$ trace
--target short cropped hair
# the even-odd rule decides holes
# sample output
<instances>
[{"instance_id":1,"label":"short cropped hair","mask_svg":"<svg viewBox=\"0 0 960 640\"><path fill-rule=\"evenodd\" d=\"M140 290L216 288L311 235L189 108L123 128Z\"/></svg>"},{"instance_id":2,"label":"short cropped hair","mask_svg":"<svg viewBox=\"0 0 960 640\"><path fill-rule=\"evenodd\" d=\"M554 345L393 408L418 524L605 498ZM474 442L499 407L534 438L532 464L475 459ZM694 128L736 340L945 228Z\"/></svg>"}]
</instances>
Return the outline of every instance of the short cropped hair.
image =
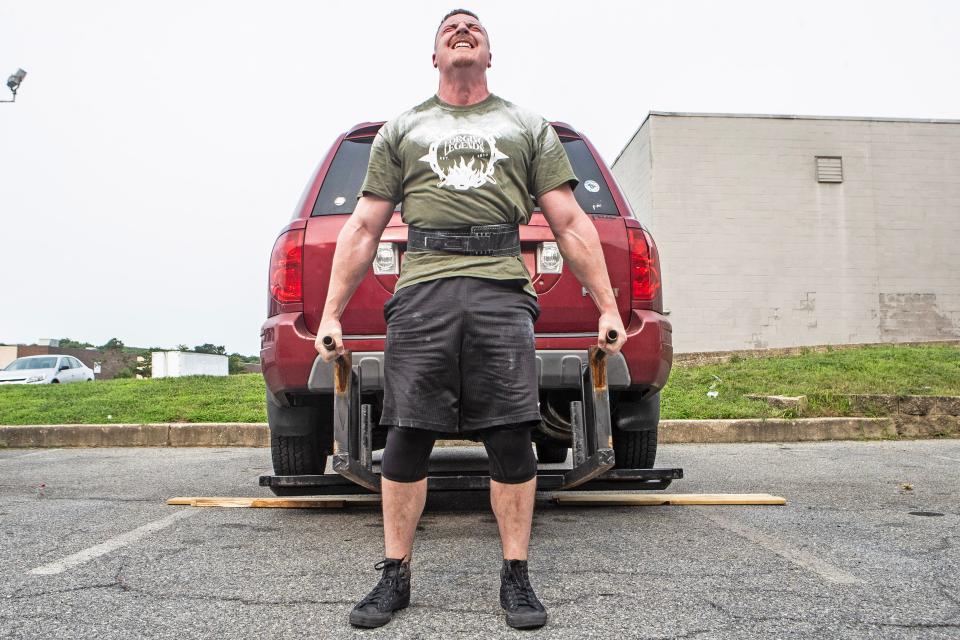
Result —
<instances>
[{"instance_id":1,"label":"short cropped hair","mask_svg":"<svg viewBox=\"0 0 960 640\"><path fill-rule=\"evenodd\" d=\"M441 28L448 17L459 14L463 14L471 16L479 22L479 18L474 12L464 9L454 9L446 14L442 19L437 29L437 33L438 35Z\"/></svg>"},{"instance_id":2,"label":"short cropped hair","mask_svg":"<svg viewBox=\"0 0 960 640\"><path fill-rule=\"evenodd\" d=\"M473 17L479 21L479 17L473 12L465 9L454 9L446 14L441 20L440 24L438 26L438 31L440 26L442 26L446 19L453 15L462 14L469 15Z\"/></svg>"}]
</instances>

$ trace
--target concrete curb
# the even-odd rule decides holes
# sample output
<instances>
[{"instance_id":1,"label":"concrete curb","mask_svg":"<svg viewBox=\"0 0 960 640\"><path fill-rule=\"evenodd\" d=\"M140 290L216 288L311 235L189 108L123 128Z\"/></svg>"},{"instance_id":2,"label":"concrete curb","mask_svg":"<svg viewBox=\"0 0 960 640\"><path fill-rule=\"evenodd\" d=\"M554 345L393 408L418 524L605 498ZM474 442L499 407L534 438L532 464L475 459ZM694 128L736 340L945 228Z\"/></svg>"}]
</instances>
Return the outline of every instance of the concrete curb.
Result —
<instances>
[{"instance_id":1,"label":"concrete curb","mask_svg":"<svg viewBox=\"0 0 960 640\"><path fill-rule=\"evenodd\" d=\"M20 448L35 447L225 447L229 446L250 447L270 447L269 429L266 423L153 423L149 424L46 425L0 426L0 447Z\"/></svg>"},{"instance_id":2,"label":"concrete curb","mask_svg":"<svg viewBox=\"0 0 960 640\"><path fill-rule=\"evenodd\" d=\"M658 442L662 444L687 443L786 442L880 439L960 437L960 415L932 415L920 416L900 414L895 416L876 418L852 417L789 419L667 420L660 421ZM269 429L266 423L161 423L157 424L45 425L0 426L0 447L18 448L83 447L270 447Z\"/></svg>"},{"instance_id":3,"label":"concrete curb","mask_svg":"<svg viewBox=\"0 0 960 640\"><path fill-rule=\"evenodd\" d=\"M873 418L842 417L838 418L784 419L684 420L664 420L660 422L658 442L663 444L680 443L786 442L896 438L898 434L894 420L890 418Z\"/></svg>"}]
</instances>

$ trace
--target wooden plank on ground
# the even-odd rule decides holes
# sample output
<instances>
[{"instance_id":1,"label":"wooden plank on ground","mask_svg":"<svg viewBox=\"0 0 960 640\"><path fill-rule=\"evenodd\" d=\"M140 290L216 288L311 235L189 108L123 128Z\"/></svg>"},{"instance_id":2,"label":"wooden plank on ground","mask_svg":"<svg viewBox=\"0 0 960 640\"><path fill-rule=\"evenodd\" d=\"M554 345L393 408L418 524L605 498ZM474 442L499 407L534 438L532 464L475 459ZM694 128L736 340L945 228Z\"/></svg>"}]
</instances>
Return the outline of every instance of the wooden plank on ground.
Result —
<instances>
[{"instance_id":1,"label":"wooden plank on ground","mask_svg":"<svg viewBox=\"0 0 960 640\"><path fill-rule=\"evenodd\" d=\"M589 506L647 506L670 505L786 505L786 498L763 493L747 494L676 494L620 493L584 491L565 491L550 493L550 498L558 504ZM380 502L380 495L346 495L342 496L263 497L177 497L166 500L168 505L179 505L199 507L250 508L342 508L349 505L376 504Z\"/></svg>"},{"instance_id":2,"label":"wooden plank on ground","mask_svg":"<svg viewBox=\"0 0 960 640\"><path fill-rule=\"evenodd\" d=\"M348 495L344 496L313 496L291 497L177 497L166 500L168 505L178 505L198 507L255 508L340 508L353 504L375 504L380 502L380 495Z\"/></svg>"},{"instance_id":3,"label":"wooden plank on ground","mask_svg":"<svg viewBox=\"0 0 960 640\"><path fill-rule=\"evenodd\" d=\"M639 493L630 494L622 493L588 492L554 492L551 497L557 504L593 506L647 506L670 505L786 505L786 498L763 493L747 494L661 494Z\"/></svg>"}]
</instances>

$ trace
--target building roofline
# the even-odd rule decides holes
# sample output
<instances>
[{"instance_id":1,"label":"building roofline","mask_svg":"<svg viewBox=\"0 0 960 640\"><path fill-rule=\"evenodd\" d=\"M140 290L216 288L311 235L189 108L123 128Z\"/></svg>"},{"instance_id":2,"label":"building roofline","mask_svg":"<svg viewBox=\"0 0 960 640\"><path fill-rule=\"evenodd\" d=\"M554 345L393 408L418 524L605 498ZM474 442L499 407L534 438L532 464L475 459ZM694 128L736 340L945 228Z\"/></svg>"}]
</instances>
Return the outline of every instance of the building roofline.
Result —
<instances>
[{"instance_id":1,"label":"building roofline","mask_svg":"<svg viewBox=\"0 0 960 640\"><path fill-rule=\"evenodd\" d=\"M697 112L679 112L650 110L613 161L612 166L618 162L620 158L652 116L677 117L726 118L772 119L799 120L850 121L937 124L960 124L960 119L933 119L854 116L829 116L782 114L757 114L735 113Z\"/></svg>"},{"instance_id":2,"label":"building roofline","mask_svg":"<svg viewBox=\"0 0 960 640\"><path fill-rule=\"evenodd\" d=\"M642 128L645 126L651 115L660 115L667 112L649 111L641 123L635 131L629 138L621 150L610 165L611 169L618 162L620 158L637 136Z\"/></svg>"},{"instance_id":3,"label":"building roofline","mask_svg":"<svg viewBox=\"0 0 960 640\"><path fill-rule=\"evenodd\" d=\"M851 121L880 122L894 122L940 124L960 124L960 120L956 119L893 118L885 117L853 116L826 116L783 114L762 114L675 112L651 110L643 122L649 119L649 115L681 117L709 117L732 118L778 119L797 120L828 120Z\"/></svg>"}]
</instances>

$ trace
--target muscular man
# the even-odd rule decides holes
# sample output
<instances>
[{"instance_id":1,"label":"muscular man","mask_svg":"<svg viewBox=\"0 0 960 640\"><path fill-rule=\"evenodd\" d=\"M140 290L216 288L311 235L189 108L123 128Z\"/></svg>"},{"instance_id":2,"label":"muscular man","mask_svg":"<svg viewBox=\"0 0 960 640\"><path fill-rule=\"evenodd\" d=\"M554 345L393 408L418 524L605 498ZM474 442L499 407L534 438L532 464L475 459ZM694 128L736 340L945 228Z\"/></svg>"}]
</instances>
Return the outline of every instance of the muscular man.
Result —
<instances>
[{"instance_id":1,"label":"muscular man","mask_svg":"<svg viewBox=\"0 0 960 640\"><path fill-rule=\"evenodd\" d=\"M367 174L354 212L339 234L328 295L318 333L317 349L328 362L344 351L339 317L372 262L380 237L398 202L403 202L403 221L409 225L408 244L395 294L385 306L386 324L384 403L380 424L389 426L381 467L385 557L375 568L383 571L378 585L352 609L350 623L364 627L382 626L410 602L410 560L415 532L426 499L428 458L437 437L473 437L484 443L489 458L492 508L497 520L503 551L500 598L509 626L534 629L546 623L547 614L529 582L527 559L536 484L536 463L531 444L531 429L540 421L533 326L540 309L520 252L517 224L525 224L538 203L554 234L565 261L599 306L598 345L613 355L627 338L615 304L596 229L572 196L577 179L554 129L544 119L488 92L486 78L491 59L488 34L474 13L458 9L445 16L436 32L433 64L439 71L439 91L426 101L386 123L373 141ZM319 342L326 334L335 338L336 351L326 351ZM620 336L614 344L603 340L611 328Z\"/></svg>"}]
</instances>

